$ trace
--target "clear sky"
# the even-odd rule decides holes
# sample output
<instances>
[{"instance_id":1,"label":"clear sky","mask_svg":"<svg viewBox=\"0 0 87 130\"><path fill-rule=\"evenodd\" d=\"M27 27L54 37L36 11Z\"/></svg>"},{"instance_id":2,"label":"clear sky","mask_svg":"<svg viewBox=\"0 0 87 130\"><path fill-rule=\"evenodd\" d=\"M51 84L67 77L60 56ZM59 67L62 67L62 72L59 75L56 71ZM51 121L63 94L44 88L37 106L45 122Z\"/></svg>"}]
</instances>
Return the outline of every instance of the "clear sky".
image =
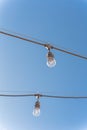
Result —
<instances>
[{"instance_id":1,"label":"clear sky","mask_svg":"<svg viewBox=\"0 0 87 130\"><path fill-rule=\"evenodd\" d=\"M9 93L25 93L23 92L35 93L39 92L43 94L55 95L80 96L87 96L87 61L79 58L75 57L53 50L51 51L55 54L55 58L58 64L53 68L49 69L46 65L46 56L47 50L40 46L36 45L17 39L5 36L0 34L0 92ZM75 50L83 55L87 55L87 0L0 0L0 30L6 29L15 32L31 36L31 37L52 43L55 46L69 49L70 51ZM41 113L40 117L36 118L32 116L32 111L34 104L36 100L35 97L15 98L8 98L0 97L0 130L87 130L87 100L82 100L58 99L40 98L41 106Z\"/></svg>"}]
</instances>

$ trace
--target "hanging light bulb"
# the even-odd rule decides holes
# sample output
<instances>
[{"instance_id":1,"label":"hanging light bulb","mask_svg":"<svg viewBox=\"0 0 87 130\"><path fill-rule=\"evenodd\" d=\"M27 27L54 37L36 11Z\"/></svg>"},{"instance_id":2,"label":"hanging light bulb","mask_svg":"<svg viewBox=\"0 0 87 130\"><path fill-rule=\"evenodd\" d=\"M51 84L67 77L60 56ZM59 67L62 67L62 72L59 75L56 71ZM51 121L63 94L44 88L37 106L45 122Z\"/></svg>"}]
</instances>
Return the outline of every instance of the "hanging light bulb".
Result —
<instances>
[{"instance_id":1,"label":"hanging light bulb","mask_svg":"<svg viewBox=\"0 0 87 130\"><path fill-rule=\"evenodd\" d=\"M33 114L36 118L37 117L40 115L40 104L39 100L37 100L34 107Z\"/></svg>"},{"instance_id":2,"label":"hanging light bulb","mask_svg":"<svg viewBox=\"0 0 87 130\"><path fill-rule=\"evenodd\" d=\"M47 55L47 66L50 67L50 68L55 66L56 65L56 61L54 57L54 55L51 51L50 53L50 49Z\"/></svg>"}]
</instances>

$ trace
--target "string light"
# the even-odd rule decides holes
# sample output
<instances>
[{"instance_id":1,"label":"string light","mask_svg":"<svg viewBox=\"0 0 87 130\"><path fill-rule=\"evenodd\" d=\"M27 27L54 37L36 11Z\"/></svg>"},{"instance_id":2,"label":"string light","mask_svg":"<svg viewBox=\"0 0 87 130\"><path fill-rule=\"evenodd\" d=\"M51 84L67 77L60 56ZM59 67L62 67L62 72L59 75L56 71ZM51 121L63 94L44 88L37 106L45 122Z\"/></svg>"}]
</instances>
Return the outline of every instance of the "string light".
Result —
<instances>
[{"instance_id":1,"label":"string light","mask_svg":"<svg viewBox=\"0 0 87 130\"><path fill-rule=\"evenodd\" d=\"M0 92L0 97L8 97L12 98L13 96L13 98L20 97L28 97L35 96L37 100L36 101L34 106L33 113L32 112L33 116L37 117L40 116L40 103L39 98L44 97L45 98L49 98L62 99L69 99L76 100L87 99L87 96L64 96L54 95L50 95L38 94L40 93L36 94L28 94L30 93L26 94L1 94Z\"/></svg>"},{"instance_id":2,"label":"string light","mask_svg":"<svg viewBox=\"0 0 87 130\"><path fill-rule=\"evenodd\" d=\"M47 63L46 63L49 68L51 68L55 66L56 65L56 61L54 55L50 50L53 49L53 46L49 45L51 44L46 44L45 47L48 51L47 56L46 54L47 59Z\"/></svg>"},{"instance_id":3,"label":"string light","mask_svg":"<svg viewBox=\"0 0 87 130\"><path fill-rule=\"evenodd\" d=\"M0 34L6 35L11 37L23 40L28 42L42 46L48 49L49 51L47 55L47 66L50 67L50 68L55 66L56 65L56 61L52 52L50 52L50 49L53 49L61 52L64 53L77 57L81 58L85 60L87 60L87 56L79 55L81 54L70 52L72 51L67 51L66 49L62 49L51 45L52 44L45 44L39 41L26 38L16 34L17 35L9 33L8 33L5 31L0 31Z\"/></svg>"},{"instance_id":4,"label":"string light","mask_svg":"<svg viewBox=\"0 0 87 130\"><path fill-rule=\"evenodd\" d=\"M37 117L40 116L40 105L39 96L36 96L37 100L35 103L33 111L33 116Z\"/></svg>"},{"instance_id":5,"label":"string light","mask_svg":"<svg viewBox=\"0 0 87 130\"><path fill-rule=\"evenodd\" d=\"M54 54L53 53L49 51L47 54L47 66L51 68L55 66L56 65L56 61L54 57Z\"/></svg>"}]
</instances>

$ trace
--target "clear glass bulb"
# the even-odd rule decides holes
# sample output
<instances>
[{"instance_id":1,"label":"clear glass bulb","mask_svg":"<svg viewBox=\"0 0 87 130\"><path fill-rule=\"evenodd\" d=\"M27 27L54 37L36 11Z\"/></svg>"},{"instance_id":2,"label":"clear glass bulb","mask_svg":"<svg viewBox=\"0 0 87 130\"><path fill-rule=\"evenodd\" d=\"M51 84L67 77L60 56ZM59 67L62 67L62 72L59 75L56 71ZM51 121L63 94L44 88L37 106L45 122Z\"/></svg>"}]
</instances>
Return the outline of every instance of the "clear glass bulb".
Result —
<instances>
[{"instance_id":1,"label":"clear glass bulb","mask_svg":"<svg viewBox=\"0 0 87 130\"><path fill-rule=\"evenodd\" d=\"M40 115L40 108L34 108L33 113L34 116L37 117Z\"/></svg>"},{"instance_id":2,"label":"clear glass bulb","mask_svg":"<svg viewBox=\"0 0 87 130\"><path fill-rule=\"evenodd\" d=\"M56 61L53 57L53 59L48 59L47 64L47 66L51 68L55 66L56 65Z\"/></svg>"},{"instance_id":3,"label":"clear glass bulb","mask_svg":"<svg viewBox=\"0 0 87 130\"><path fill-rule=\"evenodd\" d=\"M47 57L47 66L50 67L50 68L55 66L56 65L56 61L52 52L48 52Z\"/></svg>"},{"instance_id":4,"label":"clear glass bulb","mask_svg":"<svg viewBox=\"0 0 87 130\"><path fill-rule=\"evenodd\" d=\"M40 114L40 102L37 100L34 107L33 114L34 116L38 117Z\"/></svg>"}]
</instances>

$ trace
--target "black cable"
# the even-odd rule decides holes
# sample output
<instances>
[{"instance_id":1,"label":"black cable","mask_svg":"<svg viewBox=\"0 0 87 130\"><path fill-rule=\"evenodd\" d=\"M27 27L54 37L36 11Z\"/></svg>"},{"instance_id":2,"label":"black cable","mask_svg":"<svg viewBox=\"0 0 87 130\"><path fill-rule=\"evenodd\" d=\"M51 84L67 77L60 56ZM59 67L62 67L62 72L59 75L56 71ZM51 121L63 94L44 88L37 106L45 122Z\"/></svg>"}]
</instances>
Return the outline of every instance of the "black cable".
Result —
<instances>
[{"instance_id":1,"label":"black cable","mask_svg":"<svg viewBox=\"0 0 87 130\"><path fill-rule=\"evenodd\" d=\"M62 52L65 53L78 57L83 59L87 60L87 57L86 56L82 56L82 55L71 52L64 49L59 48L52 46L49 44L44 44L40 42L33 40L28 39L20 36L11 34L3 31L0 31L0 33L6 35L16 38L29 42L43 46L49 49L50 47L50 49L54 49Z\"/></svg>"},{"instance_id":2,"label":"black cable","mask_svg":"<svg viewBox=\"0 0 87 130\"><path fill-rule=\"evenodd\" d=\"M46 95L42 95L42 97L53 98L68 99L87 99L87 96L58 96Z\"/></svg>"},{"instance_id":3,"label":"black cable","mask_svg":"<svg viewBox=\"0 0 87 130\"><path fill-rule=\"evenodd\" d=\"M0 97L24 97L35 96L34 94L0 94Z\"/></svg>"},{"instance_id":4,"label":"black cable","mask_svg":"<svg viewBox=\"0 0 87 130\"><path fill-rule=\"evenodd\" d=\"M16 38L29 42L33 42L32 43L44 46L44 44L36 41L35 40L31 40L20 36L11 34L6 32L0 31L0 33L6 35Z\"/></svg>"},{"instance_id":5,"label":"black cable","mask_svg":"<svg viewBox=\"0 0 87 130\"><path fill-rule=\"evenodd\" d=\"M79 54L73 53L69 51L55 47L53 47L53 49L66 53L77 57L82 58L87 60L87 57L83 56Z\"/></svg>"},{"instance_id":6,"label":"black cable","mask_svg":"<svg viewBox=\"0 0 87 130\"><path fill-rule=\"evenodd\" d=\"M60 96L50 95L36 94L0 94L0 97L28 97L33 96L37 97L41 98L39 97L51 98L64 99L87 99L87 96Z\"/></svg>"}]
</instances>

